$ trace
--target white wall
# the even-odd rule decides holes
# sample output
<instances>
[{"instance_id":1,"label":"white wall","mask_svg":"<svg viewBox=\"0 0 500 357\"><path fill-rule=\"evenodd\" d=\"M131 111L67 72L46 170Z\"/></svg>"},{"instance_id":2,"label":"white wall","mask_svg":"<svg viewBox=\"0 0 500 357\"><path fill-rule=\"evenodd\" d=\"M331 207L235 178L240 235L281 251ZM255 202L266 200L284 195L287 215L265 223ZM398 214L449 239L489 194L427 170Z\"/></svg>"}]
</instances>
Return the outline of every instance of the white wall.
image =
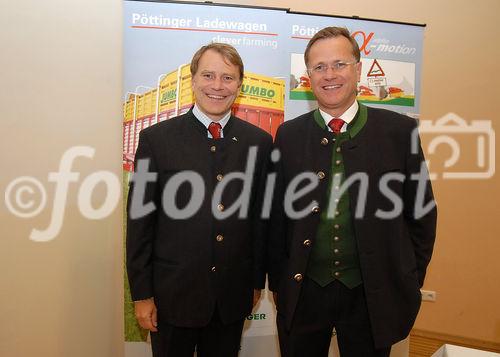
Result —
<instances>
[{"instance_id":1,"label":"white wall","mask_svg":"<svg viewBox=\"0 0 500 357\"><path fill-rule=\"evenodd\" d=\"M0 112L1 191L0 219L0 356L11 357L39 356L44 357L106 357L123 355L122 252L122 220L120 208L104 220L93 221L83 218L76 206L77 189L85 177L97 170L107 170L121 176L121 2L117 0L107 1L88 0L12 1L0 0ZM60 158L67 149L76 145L85 145L96 149L94 158L76 158L72 169L81 172L79 182L70 184L67 203L61 232L55 239L44 243L36 243L28 239L32 228L45 229L50 223L55 184L47 181L49 172L58 170ZM6 209L3 193L10 182L21 175L32 176L43 184L47 192L47 206L39 216L25 219L16 217ZM97 207L102 202L103 192L100 186L95 192L92 200ZM24 200L40 198L25 191Z\"/></svg>"}]
</instances>

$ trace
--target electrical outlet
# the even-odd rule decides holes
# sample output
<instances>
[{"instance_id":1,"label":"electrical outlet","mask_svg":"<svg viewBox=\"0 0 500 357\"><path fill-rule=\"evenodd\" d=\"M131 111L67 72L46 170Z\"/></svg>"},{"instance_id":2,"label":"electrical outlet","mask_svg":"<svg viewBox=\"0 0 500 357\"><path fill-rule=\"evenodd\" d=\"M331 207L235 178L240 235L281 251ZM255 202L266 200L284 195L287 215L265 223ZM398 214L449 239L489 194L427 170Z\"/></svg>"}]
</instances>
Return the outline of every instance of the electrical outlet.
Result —
<instances>
[{"instance_id":1,"label":"electrical outlet","mask_svg":"<svg viewBox=\"0 0 500 357\"><path fill-rule=\"evenodd\" d=\"M421 290L422 300L423 301L436 301L437 294L435 291L425 290Z\"/></svg>"}]
</instances>

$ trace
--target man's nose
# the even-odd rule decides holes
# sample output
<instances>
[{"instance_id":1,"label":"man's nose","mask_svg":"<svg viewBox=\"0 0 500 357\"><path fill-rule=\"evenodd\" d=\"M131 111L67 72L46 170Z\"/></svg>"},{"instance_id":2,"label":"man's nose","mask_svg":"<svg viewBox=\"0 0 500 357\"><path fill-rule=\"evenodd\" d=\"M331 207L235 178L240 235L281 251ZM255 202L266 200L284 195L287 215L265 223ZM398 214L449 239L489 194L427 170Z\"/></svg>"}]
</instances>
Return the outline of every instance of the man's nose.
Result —
<instances>
[{"instance_id":1,"label":"man's nose","mask_svg":"<svg viewBox=\"0 0 500 357\"><path fill-rule=\"evenodd\" d=\"M324 73L324 77L330 79L336 78L337 76L337 72L334 68L334 67L330 65L331 66L327 66L326 71Z\"/></svg>"},{"instance_id":2,"label":"man's nose","mask_svg":"<svg viewBox=\"0 0 500 357\"><path fill-rule=\"evenodd\" d=\"M213 82L212 85L213 89L218 90L224 89L223 88L223 82L222 78L218 77L216 77Z\"/></svg>"}]
</instances>

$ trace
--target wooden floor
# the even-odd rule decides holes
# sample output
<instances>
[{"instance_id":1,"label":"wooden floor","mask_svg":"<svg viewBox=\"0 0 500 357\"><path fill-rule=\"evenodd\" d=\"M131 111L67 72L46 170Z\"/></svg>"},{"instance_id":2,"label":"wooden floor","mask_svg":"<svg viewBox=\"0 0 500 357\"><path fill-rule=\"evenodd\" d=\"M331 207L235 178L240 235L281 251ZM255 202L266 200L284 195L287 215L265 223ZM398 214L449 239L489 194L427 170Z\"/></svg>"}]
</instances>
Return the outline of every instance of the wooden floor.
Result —
<instances>
[{"instance_id":1,"label":"wooden floor","mask_svg":"<svg viewBox=\"0 0 500 357\"><path fill-rule=\"evenodd\" d=\"M500 353L500 343L489 342L456 336L454 336L413 329L410 335L409 357L430 357L435 352L444 344L451 344L471 348Z\"/></svg>"}]
</instances>

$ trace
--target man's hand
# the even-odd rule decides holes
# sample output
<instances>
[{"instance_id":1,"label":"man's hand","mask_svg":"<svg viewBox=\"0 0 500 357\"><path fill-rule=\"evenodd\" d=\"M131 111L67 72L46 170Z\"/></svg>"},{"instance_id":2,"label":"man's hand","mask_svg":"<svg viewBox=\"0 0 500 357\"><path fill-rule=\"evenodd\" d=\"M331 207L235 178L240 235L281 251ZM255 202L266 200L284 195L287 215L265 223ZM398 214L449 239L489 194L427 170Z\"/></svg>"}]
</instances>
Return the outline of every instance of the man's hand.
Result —
<instances>
[{"instance_id":1,"label":"man's hand","mask_svg":"<svg viewBox=\"0 0 500 357\"><path fill-rule=\"evenodd\" d=\"M256 305L259 301L261 297L261 290L259 289L254 289L253 300L253 307L257 306Z\"/></svg>"},{"instance_id":2,"label":"man's hand","mask_svg":"<svg viewBox=\"0 0 500 357\"><path fill-rule=\"evenodd\" d=\"M141 327L145 329L149 330L153 332L157 332L157 309L154 302L153 298L148 299L136 301L134 302L135 310L135 315L138 322Z\"/></svg>"}]
</instances>

